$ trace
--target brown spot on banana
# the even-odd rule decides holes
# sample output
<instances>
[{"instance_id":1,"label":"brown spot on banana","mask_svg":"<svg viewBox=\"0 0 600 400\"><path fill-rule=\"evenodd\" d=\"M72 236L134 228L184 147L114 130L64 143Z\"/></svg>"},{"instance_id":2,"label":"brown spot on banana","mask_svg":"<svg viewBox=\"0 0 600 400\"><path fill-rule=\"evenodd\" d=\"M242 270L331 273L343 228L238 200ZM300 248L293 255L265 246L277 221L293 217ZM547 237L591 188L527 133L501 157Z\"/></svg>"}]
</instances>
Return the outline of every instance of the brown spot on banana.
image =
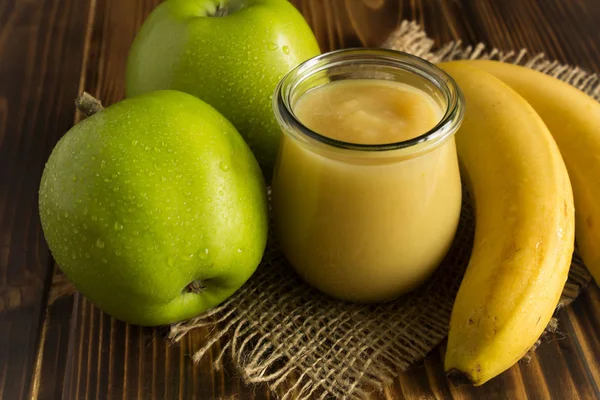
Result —
<instances>
[{"instance_id":1,"label":"brown spot on banana","mask_svg":"<svg viewBox=\"0 0 600 400\"><path fill-rule=\"evenodd\" d=\"M470 385L474 384L474 382L468 374L464 372L457 369L451 369L446 374L448 378L455 386L471 384ZM479 368L479 366L476 367Z\"/></svg>"}]
</instances>

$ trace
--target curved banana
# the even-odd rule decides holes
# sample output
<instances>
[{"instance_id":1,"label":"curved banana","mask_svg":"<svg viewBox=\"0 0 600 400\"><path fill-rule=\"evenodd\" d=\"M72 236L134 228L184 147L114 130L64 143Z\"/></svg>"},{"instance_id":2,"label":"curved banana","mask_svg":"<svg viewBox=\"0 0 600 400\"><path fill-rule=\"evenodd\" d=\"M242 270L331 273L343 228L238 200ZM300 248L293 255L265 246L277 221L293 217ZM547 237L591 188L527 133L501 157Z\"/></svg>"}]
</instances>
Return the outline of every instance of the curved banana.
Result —
<instances>
[{"instance_id":1,"label":"curved banana","mask_svg":"<svg viewBox=\"0 0 600 400\"><path fill-rule=\"evenodd\" d=\"M457 383L468 382L479 386L512 366L528 351L543 332L555 309L567 277L574 244L574 214L572 192L567 171L555 142L541 119L524 99L494 76L460 61L438 65L454 78L463 92L466 102L465 120L456 135L457 148L467 183L475 203L476 221L474 245L469 264L453 307L445 363L445 368L450 379Z\"/></svg>"},{"instance_id":2,"label":"curved banana","mask_svg":"<svg viewBox=\"0 0 600 400\"><path fill-rule=\"evenodd\" d=\"M546 124L558 145L568 170L573 189L576 214L576 239L579 250L584 261L597 283L600 283L600 103L583 92L564 82L540 72L525 67L493 61L474 61L469 63L496 76L517 92L530 103Z\"/></svg>"}]
</instances>

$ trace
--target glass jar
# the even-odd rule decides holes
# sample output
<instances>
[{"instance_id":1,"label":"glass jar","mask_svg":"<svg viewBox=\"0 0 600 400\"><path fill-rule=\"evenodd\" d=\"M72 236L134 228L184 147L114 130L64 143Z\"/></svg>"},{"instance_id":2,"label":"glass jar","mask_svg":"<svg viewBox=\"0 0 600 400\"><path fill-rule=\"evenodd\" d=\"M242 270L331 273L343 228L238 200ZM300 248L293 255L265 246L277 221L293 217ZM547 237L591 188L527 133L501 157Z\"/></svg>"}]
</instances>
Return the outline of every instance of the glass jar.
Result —
<instances>
[{"instance_id":1,"label":"glass jar","mask_svg":"<svg viewBox=\"0 0 600 400\"><path fill-rule=\"evenodd\" d=\"M390 300L415 288L433 273L449 249L457 228L461 206L461 185L454 136L462 121L464 104L462 96L454 81L443 71L422 59L400 52L382 49L347 49L320 55L301 64L284 77L277 87L273 100L274 112L283 132L272 184L272 203L275 232L284 255L304 280L317 289L339 299L361 302L376 302ZM303 94L322 85L345 79L385 79L411 85L432 97L442 110L443 116L434 128L413 139L387 144L356 144L329 138L307 128L294 114L294 105Z\"/></svg>"}]
</instances>

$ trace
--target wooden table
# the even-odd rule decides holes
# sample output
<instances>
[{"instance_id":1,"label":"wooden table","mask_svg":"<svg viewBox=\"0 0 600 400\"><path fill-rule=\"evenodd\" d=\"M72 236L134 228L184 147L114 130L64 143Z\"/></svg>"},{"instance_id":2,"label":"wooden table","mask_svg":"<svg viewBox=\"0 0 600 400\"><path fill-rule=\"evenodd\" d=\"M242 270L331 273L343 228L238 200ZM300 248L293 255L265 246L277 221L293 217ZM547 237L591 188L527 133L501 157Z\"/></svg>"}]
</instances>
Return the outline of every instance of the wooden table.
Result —
<instances>
[{"instance_id":1,"label":"wooden table","mask_svg":"<svg viewBox=\"0 0 600 400\"><path fill-rule=\"evenodd\" d=\"M74 122L73 98L84 88L109 104L124 97L124 63L130 43L143 20L159 0L0 0L0 398L9 400L32 397L41 399L170 398L225 399L270 398L266 387L246 387L229 364L221 374L211 371L210 360L195 366L188 355L201 345L206 332L198 331L177 346L167 345L162 330L145 329L120 323L101 313L78 294L49 299L54 266L41 231L37 207L37 190L44 163L56 142ZM595 71L600 71L600 5L597 0L398 0L294 0L313 28L324 50L359 45L378 45L402 18L419 21L438 45L458 38L469 44L482 41L503 49L525 48ZM442 348L434 352L423 362L404 374L382 395L387 398L575 399L600 397L600 291L593 283L574 304L560 313L560 332L548 338L528 364L519 364L481 388L455 387L446 381L441 364Z\"/></svg>"}]
</instances>

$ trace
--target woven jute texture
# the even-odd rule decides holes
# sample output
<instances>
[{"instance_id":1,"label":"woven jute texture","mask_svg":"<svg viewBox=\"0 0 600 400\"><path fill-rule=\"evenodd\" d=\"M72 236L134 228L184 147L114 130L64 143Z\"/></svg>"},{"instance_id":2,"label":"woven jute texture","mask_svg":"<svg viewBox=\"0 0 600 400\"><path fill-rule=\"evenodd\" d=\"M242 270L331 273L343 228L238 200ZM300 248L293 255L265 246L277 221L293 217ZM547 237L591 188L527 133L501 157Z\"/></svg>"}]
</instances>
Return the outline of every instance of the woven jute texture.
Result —
<instances>
[{"instance_id":1,"label":"woven jute texture","mask_svg":"<svg viewBox=\"0 0 600 400\"><path fill-rule=\"evenodd\" d=\"M238 371L247 383L266 383L285 398L311 399L316 398L356 399L366 397L369 392L381 389L403 370L420 360L446 337L453 302L470 255L474 230L473 212L469 198L465 193L458 233L451 250L438 270L428 282L411 294L391 302L374 306L350 304L330 299L303 283L285 261L274 239L270 238L262 264L247 284L225 303L202 316L171 326L170 338L177 342L191 330L204 326L213 327L211 337L192 357L198 362L219 340L221 349L213 367L220 368L222 356L231 357ZM548 60L542 55L528 56L526 51L503 52L493 49L486 51L485 46L464 47L458 42L450 43L433 52L433 41L414 23L404 21L382 46L411 53L433 62L467 58L493 59L525 65L562 79L598 98L600 93L598 76ZM591 278L576 256L559 307L570 303ZM557 320L553 320L548 329L555 329Z\"/></svg>"}]
</instances>

